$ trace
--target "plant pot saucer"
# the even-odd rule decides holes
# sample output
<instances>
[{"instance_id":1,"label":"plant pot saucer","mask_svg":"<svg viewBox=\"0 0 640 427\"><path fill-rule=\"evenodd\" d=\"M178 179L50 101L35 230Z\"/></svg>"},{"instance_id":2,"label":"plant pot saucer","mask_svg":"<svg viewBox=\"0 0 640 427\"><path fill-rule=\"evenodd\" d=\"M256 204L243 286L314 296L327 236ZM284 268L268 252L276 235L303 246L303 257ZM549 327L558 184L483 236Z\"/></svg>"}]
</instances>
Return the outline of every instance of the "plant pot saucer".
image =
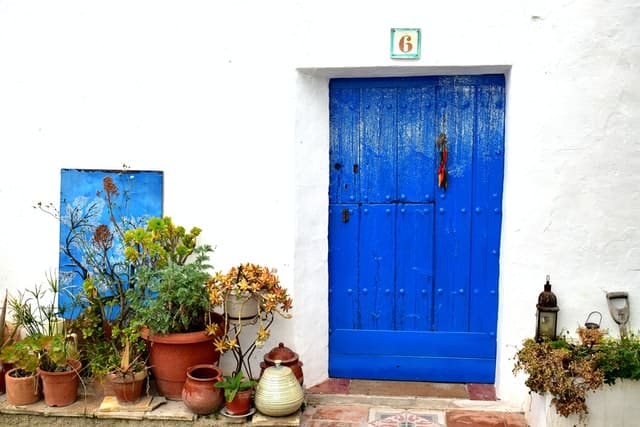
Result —
<instances>
[{"instance_id":1,"label":"plant pot saucer","mask_svg":"<svg viewBox=\"0 0 640 427\"><path fill-rule=\"evenodd\" d=\"M235 419L241 418L245 418L249 416L254 414L256 412L256 408L255 407L251 407L251 409L246 414L242 414L236 415L229 413L225 405L220 411L220 414L230 418L237 418Z\"/></svg>"}]
</instances>

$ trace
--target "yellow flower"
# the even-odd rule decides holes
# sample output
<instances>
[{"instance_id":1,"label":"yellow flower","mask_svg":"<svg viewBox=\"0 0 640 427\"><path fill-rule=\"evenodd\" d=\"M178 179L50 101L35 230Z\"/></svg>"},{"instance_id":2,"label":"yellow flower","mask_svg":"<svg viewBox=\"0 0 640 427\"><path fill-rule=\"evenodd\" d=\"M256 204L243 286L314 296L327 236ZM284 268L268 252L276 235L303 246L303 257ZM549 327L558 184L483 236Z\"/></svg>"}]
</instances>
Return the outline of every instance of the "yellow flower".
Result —
<instances>
[{"instance_id":1,"label":"yellow flower","mask_svg":"<svg viewBox=\"0 0 640 427\"><path fill-rule=\"evenodd\" d=\"M206 335L210 336L214 336L218 334L219 329L220 329L218 324L214 323L207 325L205 331Z\"/></svg>"},{"instance_id":2,"label":"yellow flower","mask_svg":"<svg viewBox=\"0 0 640 427\"><path fill-rule=\"evenodd\" d=\"M239 346L237 338L232 338L234 339L230 339L227 343L227 348L230 349L239 348Z\"/></svg>"},{"instance_id":3,"label":"yellow flower","mask_svg":"<svg viewBox=\"0 0 640 427\"><path fill-rule=\"evenodd\" d=\"M223 337L221 337L214 340L214 344L216 351L222 354L223 353L227 350L227 346L225 341Z\"/></svg>"}]
</instances>

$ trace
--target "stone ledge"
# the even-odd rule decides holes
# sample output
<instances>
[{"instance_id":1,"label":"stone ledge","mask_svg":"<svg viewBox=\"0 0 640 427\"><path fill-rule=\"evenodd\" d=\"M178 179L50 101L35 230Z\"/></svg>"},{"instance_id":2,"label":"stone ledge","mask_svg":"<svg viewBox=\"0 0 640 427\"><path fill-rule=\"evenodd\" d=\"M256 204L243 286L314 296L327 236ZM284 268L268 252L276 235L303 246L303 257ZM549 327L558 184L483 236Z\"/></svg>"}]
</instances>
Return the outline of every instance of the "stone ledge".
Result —
<instances>
[{"instance_id":1,"label":"stone ledge","mask_svg":"<svg viewBox=\"0 0 640 427\"><path fill-rule=\"evenodd\" d=\"M285 417L269 417L259 413L254 414L250 419L240 418L229 418L217 413L207 416L199 416L191 412L182 401L175 401L167 400L162 397L154 396L150 406L151 410L141 410L122 411L116 410L99 410L103 400L102 396L89 395L82 397L71 405L59 408L47 406L43 399L31 405L17 406L9 404L4 393L0 398L0 425L6 425L31 427L43 425L48 426L80 427L89 426L147 426L159 427L182 426L202 426L223 425L236 426L241 425L265 427L278 426L296 426L300 425L301 412Z\"/></svg>"}]
</instances>

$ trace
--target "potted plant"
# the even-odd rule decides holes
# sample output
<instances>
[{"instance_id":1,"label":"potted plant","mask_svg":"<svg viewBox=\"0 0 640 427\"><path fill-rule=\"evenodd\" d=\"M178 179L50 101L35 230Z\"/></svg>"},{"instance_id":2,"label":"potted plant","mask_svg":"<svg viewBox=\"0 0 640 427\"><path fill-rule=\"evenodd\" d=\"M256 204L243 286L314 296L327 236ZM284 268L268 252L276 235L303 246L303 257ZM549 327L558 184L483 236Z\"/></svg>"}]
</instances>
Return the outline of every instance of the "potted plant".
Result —
<instances>
[{"instance_id":1,"label":"potted plant","mask_svg":"<svg viewBox=\"0 0 640 427\"><path fill-rule=\"evenodd\" d=\"M261 348L270 336L270 327L276 314L284 318L291 318L288 312L292 307L292 301L286 288L282 287L275 269L252 263L243 263L228 270L226 274L217 271L207 282L207 286L211 303L215 306L222 306L224 310L224 333L215 340L215 347L222 353L231 350L236 361L235 374L244 369L253 379L250 360L255 348ZM244 350L240 342L240 336L245 326L252 322L257 324L257 330L249 345ZM254 300L255 313L247 311L251 300ZM240 308L237 313L234 311L237 304Z\"/></svg>"},{"instance_id":2,"label":"potted plant","mask_svg":"<svg viewBox=\"0 0 640 427\"><path fill-rule=\"evenodd\" d=\"M14 344L3 349L1 355L2 359L15 366L5 376L8 400L15 405L20 405L32 403L40 399L40 390L44 395L47 406L66 406L76 401L79 382L79 372L82 364L76 359L71 357L67 351L66 337L62 334L50 335L44 335L36 333L19 340ZM40 379L42 384L42 391L40 387Z\"/></svg>"},{"instance_id":3,"label":"potted plant","mask_svg":"<svg viewBox=\"0 0 640 427\"><path fill-rule=\"evenodd\" d=\"M225 409L231 415L244 415L249 413L251 409L251 401L253 389L257 383L257 381L250 379L246 379L242 371L237 371L235 374L223 376L222 380L215 383L215 387L222 388L224 391L224 395L226 404Z\"/></svg>"},{"instance_id":4,"label":"potted plant","mask_svg":"<svg viewBox=\"0 0 640 427\"><path fill-rule=\"evenodd\" d=\"M25 331L26 337L11 346L4 349L1 356L3 360L16 366L17 370L11 373L12 377L20 376L27 377L37 373L41 380L45 403L49 406L66 406L76 401L79 382L79 374L82 364L77 358L77 349L75 343L69 344L73 336L67 336L57 305L58 282L54 274L47 275L48 289L36 284L34 288L19 293L17 298L11 298L9 303L17 327ZM37 380L33 383L37 387Z\"/></svg>"},{"instance_id":5,"label":"potted plant","mask_svg":"<svg viewBox=\"0 0 640 427\"><path fill-rule=\"evenodd\" d=\"M141 327L143 338L149 342L149 364L160 394L172 400L180 400L188 367L200 364L217 364L220 355L212 344L217 334L222 333L221 316L214 314L205 283L209 277L209 255L212 251L211 245L197 245L197 238L202 231L196 227L188 231L182 226L175 225L170 217L153 217L147 223L146 228L139 228L125 232L126 258L135 266L134 285L145 290L145 295L137 295L131 300L135 311L135 324Z\"/></svg>"},{"instance_id":6,"label":"potted plant","mask_svg":"<svg viewBox=\"0 0 640 427\"><path fill-rule=\"evenodd\" d=\"M17 405L27 405L38 401L41 397L41 391L40 378L36 375L36 371L39 361L34 340L36 340L36 336L29 336L15 342L12 346L3 347L0 356L5 363L9 363L13 366L5 375L5 383L7 400L10 404Z\"/></svg>"},{"instance_id":7,"label":"potted plant","mask_svg":"<svg viewBox=\"0 0 640 427\"><path fill-rule=\"evenodd\" d=\"M108 371L107 377L117 401L121 404L128 404L137 402L141 397L144 384L148 377L146 362L144 358L145 350L145 343L141 340L139 331L135 328L128 328L123 331L115 330L113 338L114 341L121 341L122 345L113 347L117 354L116 360L119 362ZM117 350L121 347L121 351Z\"/></svg>"},{"instance_id":8,"label":"potted plant","mask_svg":"<svg viewBox=\"0 0 640 427\"><path fill-rule=\"evenodd\" d=\"M634 334L618 339L607 336L605 331L598 328L579 327L577 331L578 338L571 337L565 333L555 340L543 340L539 342L531 338L526 339L518 350L515 357L514 373L523 372L528 375L525 382L530 391L541 395L548 394L552 397L551 402L558 414L565 418L574 415L582 422L589 412L587 397L594 392L600 390L605 384L612 385L619 379L640 380L640 337Z\"/></svg>"},{"instance_id":9,"label":"potted plant","mask_svg":"<svg viewBox=\"0 0 640 427\"><path fill-rule=\"evenodd\" d=\"M39 364L36 370L42 380L43 392L45 403L49 406L61 407L70 405L76 401L82 364L77 358L71 356L68 351L68 341L66 335L61 334L52 335L31 336L36 338L36 344L35 348L39 357Z\"/></svg>"}]
</instances>

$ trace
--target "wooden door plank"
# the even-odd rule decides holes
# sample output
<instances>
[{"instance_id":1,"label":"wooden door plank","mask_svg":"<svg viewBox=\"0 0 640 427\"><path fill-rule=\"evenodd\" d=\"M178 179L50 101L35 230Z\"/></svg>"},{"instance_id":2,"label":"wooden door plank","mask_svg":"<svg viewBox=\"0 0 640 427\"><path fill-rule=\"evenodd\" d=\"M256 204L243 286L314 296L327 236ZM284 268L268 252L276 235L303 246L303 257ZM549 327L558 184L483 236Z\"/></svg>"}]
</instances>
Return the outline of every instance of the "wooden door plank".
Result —
<instances>
[{"instance_id":1,"label":"wooden door plank","mask_svg":"<svg viewBox=\"0 0 640 427\"><path fill-rule=\"evenodd\" d=\"M330 205L329 214L329 255L328 259L329 267L329 315L330 335L335 328L344 328L361 329L358 304L358 261L359 207L355 204L341 204L339 205Z\"/></svg>"},{"instance_id":2,"label":"wooden door plank","mask_svg":"<svg viewBox=\"0 0 640 427\"><path fill-rule=\"evenodd\" d=\"M490 333L478 332L474 333L464 332L415 331L378 330L366 329L359 330L347 329L336 329L333 334L331 343L335 346L336 353L347 355L384 355L391 356L395 355L405 357L413 355L417 357L451 357L490 358L495 356L496 352L493 338Z\"/></svg>"},{"instance_id":3,"label":"wooden door plank","mask_svg":"<svg viewBox=\"0 0 640 427\"><path fill-rule=\"evenodd\" d=\"M421 357L401 358L395 356L391 357L383 356L372 356L366 357L334 355L331 360L329 375L336 378L362 378L384 380L424 381L426 379L436 382L481 383L493 384L495 380L495 358L485 359Z\"/></svg>"},{"instance_id":4,"label":"wooden door plank","mask_svg":"<svg viewBox=\"0 0 640 427\"><path fill-rule=\"evenodd\" d=\"M474 206L480 207L481 212L473 217L471 256L471 285L473 297L470 303L470 323L473 331L495 331L497 324L498 300L498 279L502 208L503 168L504 110L504 87L497 84L478 87L478 104L485 106L477 115L477 137L474 164L473 192L474 196Z\"/></svg>"},{"instance_id":5,"label":"wooden door plank","mask_svg":"<svg viewBox=\"0 0 640 427\"><path fill-rule=\"evenodd\" d=\"M461 86L450 84L439 89L438 93L442 128L448 139L448 189L439 188L436 203L436 239L435 268L436 282L435 305L435 329L445 331L466 331L469 327L468 307L469 303L469 280L470 228L472 212L471 200L472 192L472 168L474 131L475 97L474 86Z\"/></svg>"},{"instance_id":6,"label":"wooden door plank","mask_svg":"<svg viewBox=\"0 0 640 427\"><path fill-rule=\"evenodd\" d=\"M433 278L433 234L434 230L433 217L433 204L402 204L398 206L397 221L397 246L396 261L397 267L395 297L396 310L395 317L395 329L402 330L418 330L427 331L432 329Z\"/></svg>"},{"instance_id":7,"label":"wooden door plank","mask_svg":"<svg viewBox=\"0 0 640 427\"><path fill-rule=\"evenodd\" d=\"M359 165L359 154L358 149L360 141L360 89L339 88L331 89L330 104L330 158L331 162L329 175L329 203L353 203L358 201L359 189L359 174L354 171L354 165Z\"/></svg>"},{"instance_id":8,"label":"wooden door plank","mask_svg":"<svg viewBox=\"0 0 640 427\"><path fill-rule=\"evenodd\" d=\"M396 89L387 89L371 88L362 90L362 125L363 131L360 148L361 152L360 171L361 199L362 203L381 203L394 201L396 197L396 150L397 144L395 131L396 121Z\"/></svg>"},{"instance_id":9,"label":"wooden door plank","mask_svg":"<svg viewBox=\"0 0 640 427\"><path fill-rule=\"evenodd\" d=\"M397 152L397 192L398 200L403 203L418 203L433 202L435 195L435 173L436 163L434 142L437 136L435 124L436 109L435 86L430 86L423 88L404 88L398 89Z\"/></svg>"},{"instance_id":10,"label":"wooden door plank","mask_svg":"<svg viewBox=\"0 0 640 427\"><path fill-rule=\"evenodd\" d=\"M366 204L361 207L361 217L359 237L359 296L359 312L361 319L360 325L364 329L394 329L394 310L395 246L395 224L396 208L392 205L374 205Z\"/></svg>"}]
</instances>

